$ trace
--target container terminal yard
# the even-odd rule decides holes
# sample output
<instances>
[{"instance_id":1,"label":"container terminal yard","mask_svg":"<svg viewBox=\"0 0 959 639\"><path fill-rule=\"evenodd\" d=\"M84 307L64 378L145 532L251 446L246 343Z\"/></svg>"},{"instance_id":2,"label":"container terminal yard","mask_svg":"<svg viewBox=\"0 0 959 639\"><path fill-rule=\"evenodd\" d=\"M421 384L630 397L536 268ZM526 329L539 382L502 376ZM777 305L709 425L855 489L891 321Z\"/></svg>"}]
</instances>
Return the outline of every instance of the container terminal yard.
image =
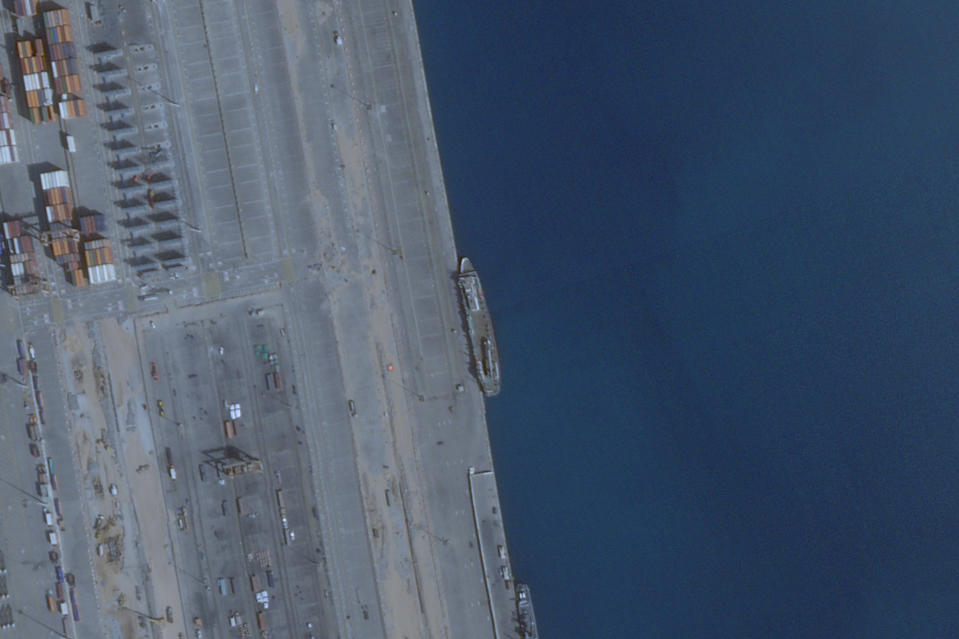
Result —
<instances>
[{"instance_id":1,"label":"container terminal yard","mask_svg":"<svg viewBox=\"0 0 959 639\"><path fill-rule=\"evenodd\" d=\"M475 268L455 248L411 3L280 0L112 0L45 2L11 0L0 15L6 53L0 66L0 439L0 637L141 638L536 638L529 587L514 580L485 423L485 398L500 392L500 366L484 291Z\"/></svg>"}]
</instances>

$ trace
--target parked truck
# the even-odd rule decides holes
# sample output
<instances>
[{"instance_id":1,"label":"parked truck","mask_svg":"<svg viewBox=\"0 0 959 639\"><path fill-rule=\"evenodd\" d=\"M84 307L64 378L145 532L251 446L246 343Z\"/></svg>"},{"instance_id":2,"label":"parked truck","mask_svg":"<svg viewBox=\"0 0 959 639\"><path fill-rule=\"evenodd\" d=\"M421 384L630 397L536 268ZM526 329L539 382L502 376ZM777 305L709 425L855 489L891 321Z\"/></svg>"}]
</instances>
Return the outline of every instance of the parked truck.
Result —
<instances>
[{"instance_id":1,"label":"parked truck","mask_svg":"<svg viewBox=\"0 0 959 639\"><path fill-rule=\"evenodd\" d=\"M72 609L74 621L77 622L79 621L79 611L77 601L75 595L75 591L72 587L69 592L70 601Z\"/></svg>"},{"instance_id":2,"label":"parked truck","mask_svg":"<svg viewBox=\"0 0 959 639\"><path fill-rule=\"evenodd\" d=\"M165 451L167 463L167 467L168 473L171 479L175 481L176 479L176 470L171 449L166 446Z\"/></svg>"}]
</instances>

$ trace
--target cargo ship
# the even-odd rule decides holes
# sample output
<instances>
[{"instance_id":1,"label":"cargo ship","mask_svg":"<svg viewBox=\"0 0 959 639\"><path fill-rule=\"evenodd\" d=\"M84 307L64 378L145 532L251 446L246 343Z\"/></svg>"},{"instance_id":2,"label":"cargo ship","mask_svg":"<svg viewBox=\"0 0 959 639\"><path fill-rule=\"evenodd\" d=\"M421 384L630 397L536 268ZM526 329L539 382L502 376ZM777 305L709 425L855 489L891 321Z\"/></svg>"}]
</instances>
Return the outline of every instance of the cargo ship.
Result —
<instances>
[{"instance_id":1,"label":"cargo ship","mask_svg":"<svg viewBox=\"0 0 959 639\"><path fill-rule=\"evenodd\" d=\"M459 273L457 279L467 323L470 343L476 375L484 393L488 398L497 395L501 388L499 360L490 314L478 275L469 259L461 258Z\"/></svg>"},{"instance_id":2,"label":"cargo ship","mask_svg":"<svg viewBox=\"0 0 959 639\"><path fill-rule=\"evenodd\" d=\"M517 582L515 585L517 612L517 618L519 629L519 636L523 639L538 639L538 634L529 586L523 583Z\"/></svg>"}]
</instances>

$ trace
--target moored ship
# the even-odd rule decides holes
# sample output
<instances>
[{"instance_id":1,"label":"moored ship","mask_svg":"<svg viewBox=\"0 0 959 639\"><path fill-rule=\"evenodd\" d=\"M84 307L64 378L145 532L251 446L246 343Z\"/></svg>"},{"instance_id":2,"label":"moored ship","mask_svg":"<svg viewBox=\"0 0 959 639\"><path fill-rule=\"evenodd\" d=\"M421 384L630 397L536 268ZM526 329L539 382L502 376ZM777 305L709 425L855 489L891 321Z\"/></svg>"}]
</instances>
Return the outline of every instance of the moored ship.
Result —
<instances>
[{"instance_id":1,"label":"moored ship","mask_svg":"<svg viewBox=\"0 0 959 639\"><path fill-rule=\"evenodd\" d=\"M457 280L461 295L461 299L466 316L473 361L477 377L484 394L489 397L497 395L502 387L499 366L499 359L490 314L478 275L469 259L461 258L459 274Z\"/></svg>"},{"instance_id":2,"label":"moored ship","mask_svg":"<svg viewBox=\"0 0 959 639\"><path fill-rule=\"evenodd\" d=\"M524 583L517 582L515 586L517 610L517 618L520 635L523 639L538 639L538 634L529 586Z\"/></svg>"}]
</instances>

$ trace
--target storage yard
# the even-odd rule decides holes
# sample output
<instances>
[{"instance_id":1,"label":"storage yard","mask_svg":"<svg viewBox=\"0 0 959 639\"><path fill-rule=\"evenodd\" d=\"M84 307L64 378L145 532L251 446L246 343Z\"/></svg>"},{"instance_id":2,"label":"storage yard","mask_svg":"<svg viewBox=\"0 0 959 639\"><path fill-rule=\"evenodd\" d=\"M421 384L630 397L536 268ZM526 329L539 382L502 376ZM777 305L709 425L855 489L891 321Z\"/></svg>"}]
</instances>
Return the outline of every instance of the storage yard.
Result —
<instances>
[{"instance_id":1,"label":"storage yard","mask_svg":"<svg viewBox=\"0 0 959 639\"><path fill-rule=\"evenodd\" d=\"M295 0L261 3L220 0L152 0L42 3L16 0L0 15L9 54L0 60L0 331L0 429L6 445L0 449L0 637L220 638L447 637L523 638L492 466L481 389L471 373L469 346L454 278L458 265L422 73L411 5L388 9L374 0L326 4Z\"/></svg>"}]
</instances>

